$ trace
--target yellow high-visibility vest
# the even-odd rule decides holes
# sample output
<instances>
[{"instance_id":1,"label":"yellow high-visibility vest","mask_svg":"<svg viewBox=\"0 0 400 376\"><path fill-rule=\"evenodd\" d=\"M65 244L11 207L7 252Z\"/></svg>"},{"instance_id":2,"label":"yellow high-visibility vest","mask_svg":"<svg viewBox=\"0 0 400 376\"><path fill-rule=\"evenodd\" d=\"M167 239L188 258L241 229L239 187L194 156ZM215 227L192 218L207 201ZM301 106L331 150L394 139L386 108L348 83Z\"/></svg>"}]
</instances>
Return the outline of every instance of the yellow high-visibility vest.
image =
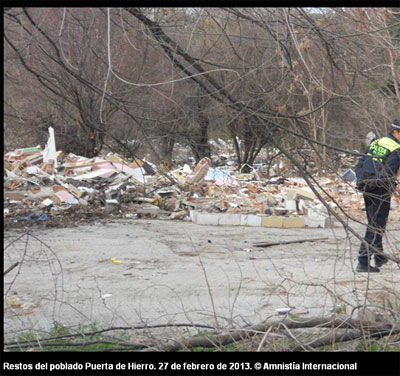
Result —
<instances>
[{"instance_id":1,"label":"yellow high-visibility vest","mask_svg":"<svg viewBox=\"0 0 400 376\"><path fill-rule=\"evenodd\" d=\"M397 142L389 137L385 136L372 142L369 147L367 154L368 156L373 157L372 159L383 163L385 156L398 149L400 149L400 143Z\"/></svg>"}]
</instances>

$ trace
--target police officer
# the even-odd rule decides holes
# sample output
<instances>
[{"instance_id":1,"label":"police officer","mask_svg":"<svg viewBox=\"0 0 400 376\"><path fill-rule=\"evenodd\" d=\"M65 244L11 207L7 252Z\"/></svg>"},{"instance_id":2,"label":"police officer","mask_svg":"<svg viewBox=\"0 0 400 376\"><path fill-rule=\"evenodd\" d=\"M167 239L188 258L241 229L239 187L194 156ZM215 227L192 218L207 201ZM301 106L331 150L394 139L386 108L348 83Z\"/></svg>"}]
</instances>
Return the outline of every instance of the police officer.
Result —
<instances>
[{"instance_id":1,"label":"police officer","mask_svg":"<svg viewBox=\"0 0 400 376\"><path fill-rule=\"evenodd\" d=\"M400 121L394 120L387 136L376 139L370 144L366 154L360 158L355 168L358 189L363 192L368 222L366 233L359 250L358 264L356 268L356 272L380 272L379 268L389 260L379 253L383 253L382 240L390 210L390 200L396 186L396 176L400 169ZM374 254L375 266L370 265L371 255Z\"/></svg>"}]
</instances>

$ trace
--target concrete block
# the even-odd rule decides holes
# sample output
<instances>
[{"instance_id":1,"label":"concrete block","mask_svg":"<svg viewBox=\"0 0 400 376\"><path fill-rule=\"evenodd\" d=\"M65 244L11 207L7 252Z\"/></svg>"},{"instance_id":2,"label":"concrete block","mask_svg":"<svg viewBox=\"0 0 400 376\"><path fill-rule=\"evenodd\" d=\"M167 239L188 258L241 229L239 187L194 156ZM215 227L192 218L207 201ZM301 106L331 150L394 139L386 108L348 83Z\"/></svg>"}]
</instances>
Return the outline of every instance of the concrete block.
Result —
<instances>
[{"instance_id":1,"label":"concrete block","mask_svg":"<svg viewBox=\"0 0 400 376\"><path fill-rule=\"evenodd\" d=\"M283 220L282 227L287 228L302 228L305 226L304 221L304 217L284 217Z\"/></svg>"},{"instance_id":2,"label":"concrete block","mask_svg":"<svg viewBox=\"0 0 400 376\"><path fill-rule=\"evenodd\" d=\"M194 216L195 221L194 222L194 223L202 225L219 225L219 214L212 214L208 213L196 212Z\"/></svg>"},{"instance_id":3,"label":"concrete block","mask_svg":"<svg viewBox=\"0 0 400 376\"><path fill-rule=\"evenodd\" d=\"M321 203L314 206L316 211L320 211L318 212L324 215L329 216L329 213L327 208ZM329 203L329 205L332 209L336 209L334 208L338 206L337 205L333 203ZM356 202L358 203L358 198Z\"/></svg>"},{"instance_id":4,"label":"concrete block","mask_svg":"<svg viewBox=\"0 0 400 376\"><path fill-rule=\"evenodd\" d=\"M324 217L326 218L315 218L307 216L305 216L304 219L304 223L305 227L318 228L326 228L331 227L332 224L330 218Z\"/></svg>"},{"instance_id":5,"label":"concrete block","mask_svg":"<svg viewBox=\"0 0 400 376\"><path fill-rule=\"evenodd\" d=\"M137 205L136 208L136 212L139 214L143 214L156 215L159 213L160 209L159 207L154 205L148 204L145 204L141 205Z\"/></svg>"},{"instance_id":6,"label":"concrete block","mask_svg":"<svg viewBox=\"0 0 400 376\"><path fill-rule=\"evenodd\" d=\"M248 226L261 227L262 223L262 218L261 216L253 215L241 215L241 221L240 225L243 226Z\"/></svg>"},{"instance_id":7,"label":"concrete block","mask_svg":"<svg viewBox=\"0 0 400 376\"><path fill-rule=\"evenodd\" d=\"M321 227L327 227L328 223L327 218L323 221L314 218L306 217L291 217L275 216L253 215L233 214L219 213L221 214L206 213L194 211L190 211L190 217L193 223L204 225L244 226L262 227L285 228Z\"/></svg>"},{"instance_id":8,"label":"concrete block","mask_svg":"<svg viewBox=\"0 0 400 376\"><path fill-rule=\"evenodd\" d=\"M238 226L240 226L241 222L241 214L219 214L219 225Z\"/></svg>"},{"instance_id":9,"label":"concrete block","mask_svg":"<svg viewBox=\"0 0 400 376\"><path fill-rule=\"evenodd\" d=\"M275 216L263 216L262 219L262 227L274 227L279 228L283 227L283 217Z\"/></svg>"},{"instance_id":10,"label":"concrete block","mask_svg":"<svg viewBox=\"0 0 400 376\"><path fill-rule=\"evenodd\" d=\"M324 213L319 210L311 207L307 209L307 213L306 217L310 218L317 221L321 221L321 223L326 222L325 227L329 226L330 222L330 218L327 213Z\"/></svg>"}]
</instances>

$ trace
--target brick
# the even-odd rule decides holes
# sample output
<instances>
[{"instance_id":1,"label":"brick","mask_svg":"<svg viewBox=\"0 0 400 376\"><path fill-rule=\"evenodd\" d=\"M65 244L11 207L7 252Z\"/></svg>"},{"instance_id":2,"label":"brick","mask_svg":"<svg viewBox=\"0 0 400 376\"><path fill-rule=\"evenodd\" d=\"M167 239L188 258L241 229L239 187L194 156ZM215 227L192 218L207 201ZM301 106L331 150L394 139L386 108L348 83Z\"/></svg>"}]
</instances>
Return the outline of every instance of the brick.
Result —
<instances>
[{"instance_id":1,"label":"brick","mask_svg":"<svg viewBox=\"0 0 400 376\"><path fill-rule=\"evenodd\" d=\"M19 192L5 192L4 194L4 198L10 200L20 201L24 199L25 197L23 193Z\"/></svg>"}]
</instances>

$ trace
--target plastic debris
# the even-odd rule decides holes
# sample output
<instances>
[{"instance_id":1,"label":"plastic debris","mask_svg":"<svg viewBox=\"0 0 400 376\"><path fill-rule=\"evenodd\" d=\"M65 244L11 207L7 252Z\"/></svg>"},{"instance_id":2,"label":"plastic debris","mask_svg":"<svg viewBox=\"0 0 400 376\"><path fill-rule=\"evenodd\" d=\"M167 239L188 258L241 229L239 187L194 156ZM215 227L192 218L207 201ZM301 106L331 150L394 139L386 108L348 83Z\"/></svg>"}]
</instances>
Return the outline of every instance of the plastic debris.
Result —
<instances>
[{"instance_id":1,"label":"plastic debris","mask_svg":"<svg viewBox=\"0 0 400 376\"><path fill-rule=\"evenodd\" d=\"M249 248L243 248L237 247L233 249L236 251L246 252L250 252L253 250Z\"/></svg>"},{"instance_id":2,"label":"plastic debris","mask_svg":"<svg viewBox=\"0 0 400 376\"><path fill-rule=\"evenodd\" d=\"M48 173L52 174L57 167L56 145L55 141L54 130L52 127L51 127L48 128L49 132L49 136L48 141L43 152L43 161L46 163L50 163L52 166L52 171Z\"/></svg>"},{"instance_id":3,"label":"plastic debris","mask_svg":"<svg viewBox=\"0 0 400 376\"><path fill-rule=\"evenodd\" d=\"M276 310L279 314L284 315L288 313L293 309L291 308L280 308L276 309Z\"/></svg>"},{"instance_id":4,"label":"plastic debris","mask_svg":"<svg viewBox=\"0 0 400 376\"><path fill-rule=\"evenodd\" d=\"M17 217L18 220L37 221L46 221L48 220L48 216L44 213L41 214L33 213L25 217Z\"/></svg>"},{"instance_id":5,"label":"plastic debris","mask_svg":"<svg viewBox=\"0 0 400 376\"><path fill-rule=\"evenodd\" d=\"M348 182L355 182L356 180L356 176L353 170L349 168L341 175L342 179Z\"/></svg>"}]
</instances>

